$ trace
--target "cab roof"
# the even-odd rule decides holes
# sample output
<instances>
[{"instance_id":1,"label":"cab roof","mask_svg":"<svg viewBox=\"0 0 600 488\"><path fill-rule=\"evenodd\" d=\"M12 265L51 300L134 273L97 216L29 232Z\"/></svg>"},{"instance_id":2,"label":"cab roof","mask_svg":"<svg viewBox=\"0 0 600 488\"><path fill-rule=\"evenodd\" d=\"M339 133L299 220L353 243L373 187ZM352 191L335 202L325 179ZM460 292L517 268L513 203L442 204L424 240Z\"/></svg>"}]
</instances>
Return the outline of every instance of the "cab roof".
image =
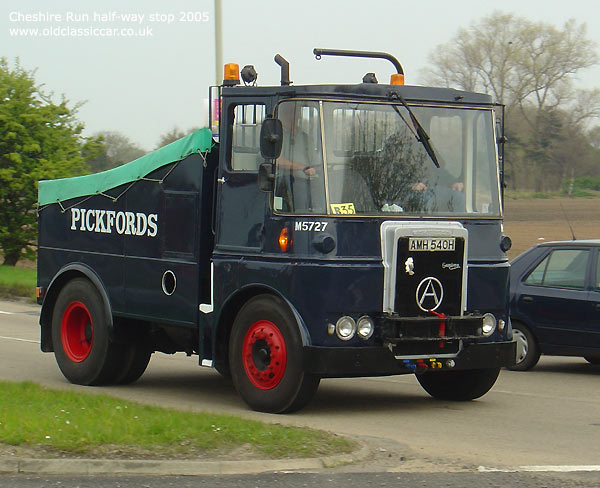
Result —
<instances>
[{"instance_id":1,"label":"cab roof","mask_svg":"<svg viewBox=\"0 0 600 488\"><path fill-rule=\"evenodd\" d=\"M428 87L413 85L394 85L367 83L362 83L351 85L302 85L251 87L239 85L235 86L223 86L222 91L223 96L228 97L246 96L250 97L265 96L275 96L283 98L296 97L341 98L386 101L391 101L390 94L394 92L401 96L408 102L431 102L447 104L467 105L471 104L478 105L494 105L491 96L484 94L459 90L450 88Z\"/></svg>"}]
</instances>

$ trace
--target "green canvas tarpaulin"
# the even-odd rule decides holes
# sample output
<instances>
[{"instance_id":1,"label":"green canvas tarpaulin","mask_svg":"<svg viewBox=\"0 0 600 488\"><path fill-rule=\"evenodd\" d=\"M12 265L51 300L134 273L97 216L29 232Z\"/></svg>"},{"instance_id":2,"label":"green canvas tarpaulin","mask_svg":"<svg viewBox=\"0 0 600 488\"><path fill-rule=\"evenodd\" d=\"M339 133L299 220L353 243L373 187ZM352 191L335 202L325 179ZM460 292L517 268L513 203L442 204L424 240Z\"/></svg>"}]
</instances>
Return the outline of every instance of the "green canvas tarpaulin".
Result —
<instances>
[{"instance_id":1,"label":"green canvas tarpaulin","mask_svg":"<svg viewBox=\"0 0 600 488\"><path fill-rule=\"evenodd\" d=\"M179 161L193 153L204 153L209 152L212 146L212 135L210 129L202 128L172 143L133 161L116 168L95 174L54 180L47 180L39 181L38 192L38 206L41 207L49 204L61 202L74 198L83 197L99 194L121 185L133 182L145 177L153 171L165 165Z\"/></svg>"}]
</instances>

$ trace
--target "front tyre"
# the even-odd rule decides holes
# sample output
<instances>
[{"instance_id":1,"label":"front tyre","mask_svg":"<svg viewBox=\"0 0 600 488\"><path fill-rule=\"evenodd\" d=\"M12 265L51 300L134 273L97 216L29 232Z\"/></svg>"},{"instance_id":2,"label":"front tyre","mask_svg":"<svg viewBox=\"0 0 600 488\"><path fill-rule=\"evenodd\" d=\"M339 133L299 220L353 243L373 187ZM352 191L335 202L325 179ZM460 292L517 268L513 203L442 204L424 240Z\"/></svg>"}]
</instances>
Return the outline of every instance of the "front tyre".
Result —
<instances>
[{"instance_id":1,"label":"front tyre","mask_svg":"<svg viewBox=\"0 0 600 488\"><path fill-rule=\"evenodd\" d=\"M84 385L101 385L113 382L117 374L117 369L121 363L122 347L109 339L108 325L109 321L101 295L95 286L86 278L76 278L67 283L60 292L54 307L52 319L52 338L56 361L63 375L72 383Z\"/></svg>"},{"instance_id":2,"label":"front tyre","mask_svg":"<svg viewBox=\"0 0 600 488\"><path fill-rule=\"evenodd\" d=\"M291 311L284 301L277 297L269 295L259 295L248 302L241 308L234 322L229 345L230 370L234 386L244 401L254 410L273 413L286 413L301 409L311 400L319 384L320 378L304 372L302 342L297 323Z\"/></svg>"},{"instance_id":3,"label":"front tyre","mask_svg":"<svg viewBox=\"0 0 600 488\"><path fill-rule=\"evenodd\" d=\"M460 401L469 401L480 397L487 393L495 383L500 372L500 368L495 368L491 369L464 370L454 371L428 372L416 375L417 379L425 391L433 397L441 400Z\"/></svg>"}]
</instances>

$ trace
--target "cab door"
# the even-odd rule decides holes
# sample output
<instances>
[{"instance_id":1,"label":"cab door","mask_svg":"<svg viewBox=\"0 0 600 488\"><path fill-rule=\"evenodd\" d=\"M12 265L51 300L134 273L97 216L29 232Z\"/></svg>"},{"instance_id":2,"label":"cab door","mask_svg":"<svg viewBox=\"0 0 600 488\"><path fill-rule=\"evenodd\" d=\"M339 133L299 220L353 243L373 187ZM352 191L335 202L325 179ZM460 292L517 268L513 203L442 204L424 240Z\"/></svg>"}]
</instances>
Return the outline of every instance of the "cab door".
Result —
<instances>
[{"instance_id":1,"label":"cab door","mask_svg":"<svg viewBox=\"0 0 600 488\"><path fill-rule=\"evenodd\" d=\"M221 139L222 146L217 183L218 203L216 217L216 251L246 253L262 252L263 242L265 207L267 203L266 193L260 191L257 182L259 165L265 161L261 158L259 139L262 122L265 117L267 105L265 99L257 99L253 97L251 102L242 97L224 99L222 130L228 131Z\"/></svg>"}]
</instances>

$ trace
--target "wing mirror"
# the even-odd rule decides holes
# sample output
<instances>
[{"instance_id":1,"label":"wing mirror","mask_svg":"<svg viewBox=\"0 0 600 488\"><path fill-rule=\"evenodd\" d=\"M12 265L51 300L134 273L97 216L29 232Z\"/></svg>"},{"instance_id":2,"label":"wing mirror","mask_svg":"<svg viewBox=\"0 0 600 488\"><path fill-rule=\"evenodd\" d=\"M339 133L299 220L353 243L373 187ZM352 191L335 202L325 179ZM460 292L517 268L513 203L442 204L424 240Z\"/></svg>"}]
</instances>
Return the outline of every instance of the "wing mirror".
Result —
<instances>
[{"instance_id":1,"label":"wing mirror","mask_svg":"<svg viewBox=\"0 0 600 488\"><path fill-rule=\"evenodd\" d=\"M272 117L266 117L262 124L260 135L260 147L261 155L264 159L271 160L276 159L280 156L282 147L283 131L282 125L280 120Z\"/></svg>"}]
</instances>

